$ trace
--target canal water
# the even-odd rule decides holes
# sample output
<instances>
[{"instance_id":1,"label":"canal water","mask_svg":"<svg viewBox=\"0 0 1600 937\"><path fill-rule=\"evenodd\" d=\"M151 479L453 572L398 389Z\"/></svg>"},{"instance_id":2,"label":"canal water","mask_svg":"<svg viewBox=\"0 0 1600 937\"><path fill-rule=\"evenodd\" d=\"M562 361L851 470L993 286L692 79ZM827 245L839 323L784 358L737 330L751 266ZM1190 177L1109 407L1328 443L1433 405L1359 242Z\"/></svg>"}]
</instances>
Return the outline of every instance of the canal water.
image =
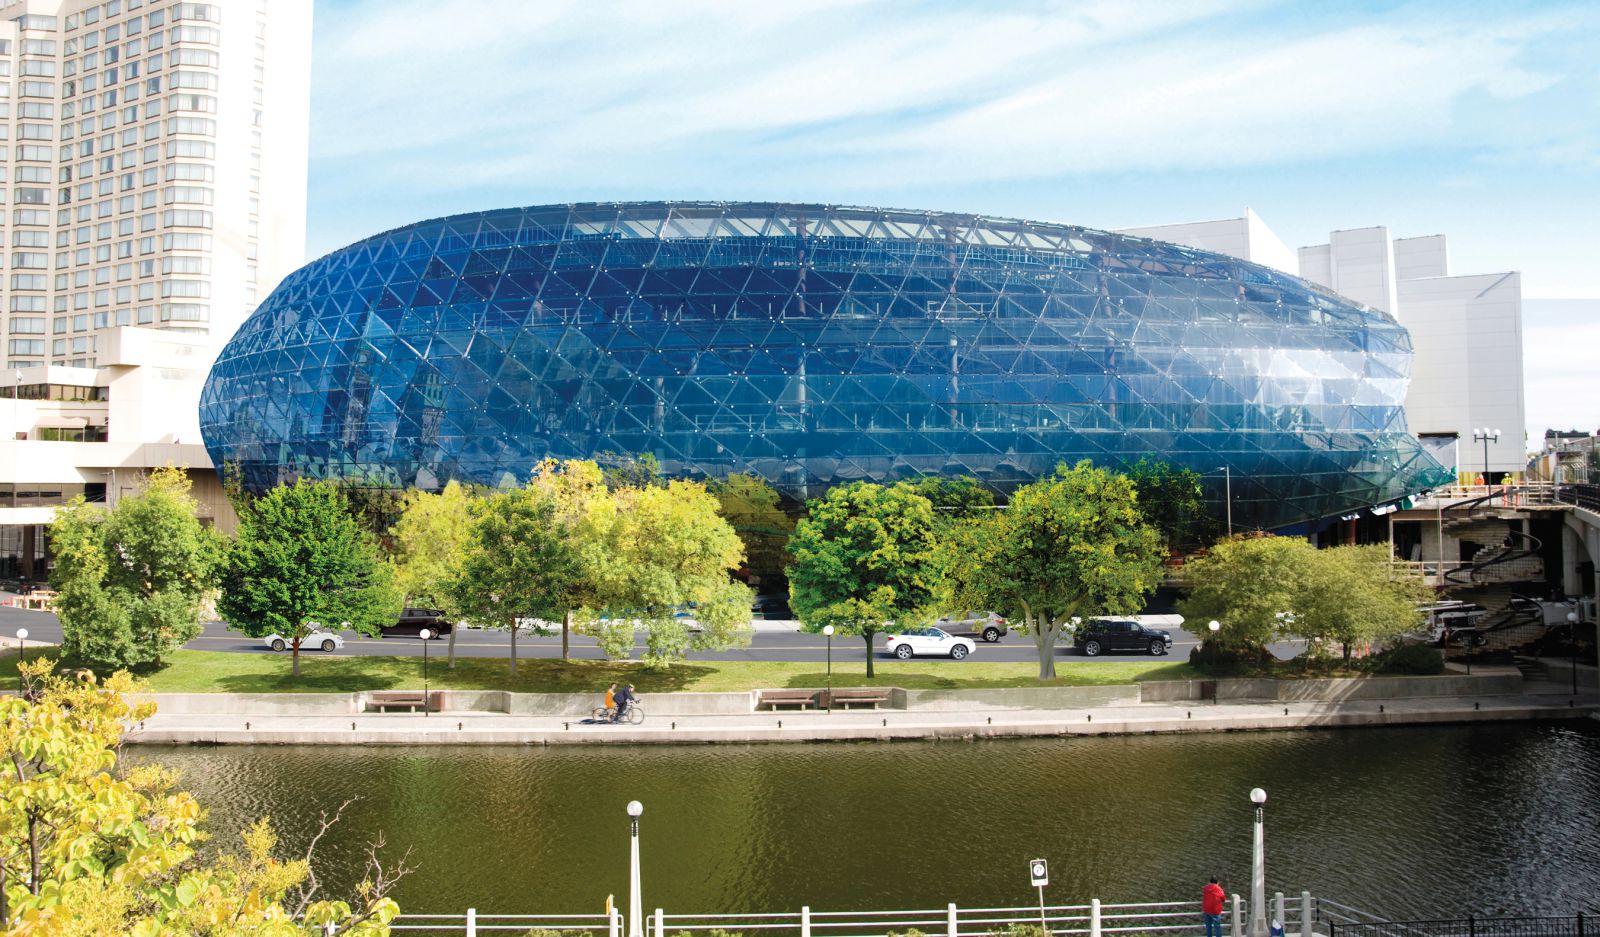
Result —
<instances>
[{"instance_id":1,"label":"canal water","mask_svg":"<svg viewBox=\"0 0 1600 937\"><path fill-rule=\"evenodd\" d=\"M233 845L238 830L258 816L273 816L287 849L301 848L321 812L358 797L319 853L322 880L344 887L360 877L364 841L382 833L392 857L409 848L414 871L395 894L406 911L438 913L600 912L608 894L627 903L627 800L641 799L644 902L675 912L821 910L1016 905L1034 903L1025 861L1036 856L1050 860L1052 903L1192 898L1211 873L1230 891L1248 895L1252 786L1267 789L1268 891L1312 892L1395 918L1511 913L1573 913L1600 894L1600 730L1586 725L1534 724L1021 741L673 747L431 748L244 747L131 749L128 758L171 764L209 810L215 845Z\"/></svg>"}]
</instances>

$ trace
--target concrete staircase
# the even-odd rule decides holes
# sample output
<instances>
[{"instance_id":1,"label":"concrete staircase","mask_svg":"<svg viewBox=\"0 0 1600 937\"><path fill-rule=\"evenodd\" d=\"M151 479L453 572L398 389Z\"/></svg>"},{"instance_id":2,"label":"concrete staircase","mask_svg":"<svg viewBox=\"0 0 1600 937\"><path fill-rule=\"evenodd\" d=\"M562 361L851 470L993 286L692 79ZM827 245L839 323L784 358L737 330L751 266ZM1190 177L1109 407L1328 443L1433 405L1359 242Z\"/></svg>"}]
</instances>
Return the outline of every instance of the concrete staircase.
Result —
<instances>
[{"instance_id":1,"label":"concrete staircase","mask_svg":"<svg viewBox=\"0 0 1600 937\"><path fill-rule=\"evenodd\" d=\"M1445 578L1453 584L1462 586L1484 584L1541 581L1544 577L1543 558L1538 553L1540 542L1517 531L1509 518L1491 515L1450 521L1443 528L1464 543L1472 543L1479 547L1466 567L1448 572Z\"/></svg>"}]
</instances>

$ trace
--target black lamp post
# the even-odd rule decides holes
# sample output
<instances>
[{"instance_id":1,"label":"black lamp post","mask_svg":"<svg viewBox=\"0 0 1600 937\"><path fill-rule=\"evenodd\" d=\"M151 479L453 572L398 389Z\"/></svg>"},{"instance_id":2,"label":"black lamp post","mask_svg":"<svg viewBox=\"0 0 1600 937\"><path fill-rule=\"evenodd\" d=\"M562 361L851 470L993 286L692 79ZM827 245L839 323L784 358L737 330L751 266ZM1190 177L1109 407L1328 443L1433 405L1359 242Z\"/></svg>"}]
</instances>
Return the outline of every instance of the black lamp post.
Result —
<instances>
[{"instance_id":1,"label":"black lamp post","mask_svg":"<svg viewBox=\"0 0 1600 937\"><path fill-rule=\"evenodd\" d=\"M832 705L831 684L831 642L835 629L831 624L823 627L823 632L827 640L827 694L828 698L827 711L831 714Z\"/></svg>"},{"instance_id":2,"label":"black lamp post","mask_svg":"<svg viewBox=\"0 0 1600 937\"><path fill-rule=\"evenodd\" d=\"M26 646L25 642L30 632L25 628L21 628L16 632L19 643L20 663L26 663Z\"/></svg>"},{"instance_id":3,"label":"black lamp post","mask_svg":"<svg viewBox=\"0 0 1600 937\"><path fill-rule=\"evenodd\" d=\"M1474 430L1474 440L1482 442L1484 449L1484 464L1483 477L1485 486L1489 485L1489 457L1488 448L1491 441L1497 442L1501 435L1500 429L1483 428Z\"/></svg>"},{"instance_id":4,"label":"black lamp post","mask_svg":"<svg viewBox=\"0 0 1600 937\"><path fill-rule=\"evenodd\" d=\"M1570 661L1573 669L1573 696L1578 696L1578 612L1566 612L1566 640L1570 641L1574 659ZM25 635L28 632L18 632L18 636Z\"/></svg>"},{"instance_id":5,"label":"black lamp post","mask_svg":"<svg viewBox=\"0 0 1600 937\"><path fill-rule=\"evenodd\" d=\"M424 654L424 716L427 717L429 713L429 680L428 659L429 641L433 635L429 629L424 628L419 631L419 636L422 641Z\"/></svg>"}]
</instances>

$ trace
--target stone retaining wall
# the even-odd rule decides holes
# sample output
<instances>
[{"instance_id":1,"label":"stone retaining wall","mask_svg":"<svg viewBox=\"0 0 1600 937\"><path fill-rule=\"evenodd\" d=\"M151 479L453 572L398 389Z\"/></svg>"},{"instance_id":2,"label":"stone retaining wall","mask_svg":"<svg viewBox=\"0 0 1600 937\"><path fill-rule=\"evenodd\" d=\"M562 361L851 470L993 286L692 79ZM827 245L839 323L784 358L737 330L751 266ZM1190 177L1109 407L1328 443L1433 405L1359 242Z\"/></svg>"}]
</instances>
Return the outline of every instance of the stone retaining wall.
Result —
<instances>
[{"instance_id":1,"label":"stone retaining wall","mask_svg":"<svg viewBox=\"0 0 1600 937\"><path fill-rule=\"evenodd\" d=\"M1496 669L1489 673L1427 676L1282 680L1266 678L1172 681L1152 681L1139 684L1141 702L1176 702L1209 699L1204 684L1215 684L1215 698L1219 700L1324 701L1513 695L1522 692L1522 676L1513 669Z\"/></svg>"},{"instance_id":2,"label":"stone retaining wall","mask_svg":"<svg viewBox=\"0 0 1600 937\"><path fill-rule=\"evenodd\" d=\"M1100 706L1131 705L1141 701L1138 687L1134 685L1080 687L1030 687L983 689L946 689L908 690L897 688L891 690L890 704L891 708L921 711L1033 710L1083 709Z\"/></svg>"},{"instance_id":3,"label":"stone retaining wall","mask_svg":"<svg viewBox=\"0 0 1600 937\"><path fill-rule=\"evenodd\" d=\"M1202 692L1205 681L1191 680L1090 687L1028 687L981 689L908 689L889 687L891 709L915 711L1065 710L1144 703L1181 702L1211 698ZM1522 691L1521 675L1513 670L1470 675L1308 680L1241 679L1216 681L1215 698L1222 700L1324 701L1513 695ZM366 712L370 691L347 693L129 693L130 701L155 701L163 714L345 715ZM525 715L588 716L600 703L600 694L517 693L502 691L432 690L437 710ZM733 715L754 712L760 691L643 693L643 704L650 715Z\"/></svg>"}]
</instances>

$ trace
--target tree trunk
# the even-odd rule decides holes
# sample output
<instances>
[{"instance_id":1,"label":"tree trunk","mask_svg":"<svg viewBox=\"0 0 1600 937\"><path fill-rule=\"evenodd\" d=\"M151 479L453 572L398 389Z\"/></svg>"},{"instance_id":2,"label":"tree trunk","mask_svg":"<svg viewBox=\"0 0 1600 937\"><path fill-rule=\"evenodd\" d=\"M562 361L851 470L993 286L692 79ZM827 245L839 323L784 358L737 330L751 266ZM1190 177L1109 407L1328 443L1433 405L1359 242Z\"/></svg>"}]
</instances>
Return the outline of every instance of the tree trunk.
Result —
<instances>
[{"instance_id":1,"label":"tree trunk","mask_svg":"<svg viewBox=\"0 0 1600 937\"><path fill-rule=\"evenodd\" d=\"M452 626L448 641L448 669L453 671L456 667L456 634L463 624L463 621L458 621Z\"/></svg>"},{"instance_id":2,"label":"tree trunk","mask_svg":"<svg viewBox=\"0 0 1600 937\"><path fill-rule=\"evenodd\" d=\"M41 847L37 815L30 811L28 817L30 856L30 871L29 892L35 896L39 895L41 888Z\"/></svg>"},{"instance_id":3,"label":"tree trunk","mask_svg":"<svg viewBox=\"0 0 1600 937\"><path fill-rule=\"evenodd\" d=\"M562 629L562 648L561 657L563 661L569 659L569 638L573 616L573 611L569 609L565 612Z\"/></svg>"},{"instance_id":4,"label":"tree trunk","mask_svg":"<svg viewBox=\"0 0 1600 937\"><path fill-rule=\"evenodd\" d=\"M1052 624L1047 627L1045 614L1034 615L1029 627L1033 635L1039 660L1039 677L1041 681L1056 679L1055 659L1056 627Z\"/></svg>"},{"instance_id":5,"label":"tree trunk","mask_svg":"<svg viewBox=\"0 0 1600 937\"><path fill-rule=\"evenodd\" d=\"M300 677L299 655L302 637L295 635L292 639L291 653L292 651L292 675L296 678Z\"/></svg>"},{"instance_id":6,"label":"tree trunk","mask_svg":"<svg viewBox=\"0 0 1600 937\"><path fill-rule=\"evenodd\" d=\"M875 633L870 631L862 633L866 646L866 675L867 679L875 679L873 644Z\"/></svg>"},{"instance_id":7,"label":"tree trunk","mask_svg":"<svg viewBox=\"0 0 1600 937\"><path fill-rule=\"evenodd\" d=\"M510 622L511 640L510 647L511 651L509 667L509 671L512 676L517 675L517 634L518 628L517 621L514 617Z\"/></svg>"}]
</instances>

